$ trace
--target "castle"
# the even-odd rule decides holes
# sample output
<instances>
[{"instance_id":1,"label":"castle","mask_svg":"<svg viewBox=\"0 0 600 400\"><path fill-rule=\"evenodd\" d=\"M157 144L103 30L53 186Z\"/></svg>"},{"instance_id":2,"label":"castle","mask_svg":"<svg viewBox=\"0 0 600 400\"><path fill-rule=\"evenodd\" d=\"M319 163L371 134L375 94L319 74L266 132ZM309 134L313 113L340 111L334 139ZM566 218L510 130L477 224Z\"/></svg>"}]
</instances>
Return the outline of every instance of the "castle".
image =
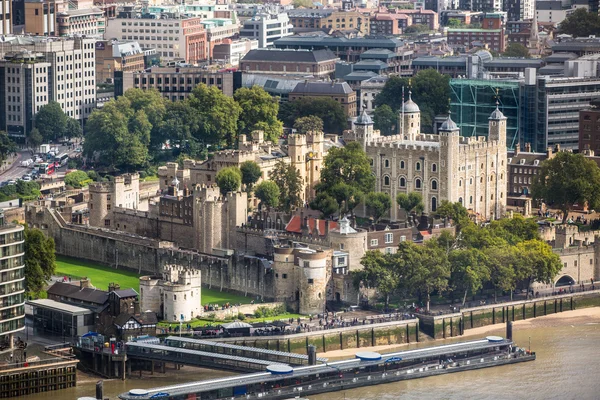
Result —
<instances>
[{"instance_id":1,"label":"castle","mask_svg":"<svg viewBox=\"0 0 600 400\"><path fill-rule=\"evenodd\" d=\"M373 121L364 111L356 120L354 130L344 132L344 141L358 141L371 159L372 170L376 178L376 191L388 193L394 200L399 193L419 192L423 197L425 212L435 212L441 201L459 202L482 220L487 220L501 217L505 211L506 203L507 156L506 137L506 118L498 108L489 116L489 133L487 142L484 138L461 138L458 126L454 123L449 115L438 130L438 134L421 134L420 129L420 110L409 94L409 99L405 102L398 116L398 134L389 136L381 136L379 132L373 129ZM395 206L391 208L390 218L397 221L399 214L399 207Z\"/></svg>"}]
</instances>

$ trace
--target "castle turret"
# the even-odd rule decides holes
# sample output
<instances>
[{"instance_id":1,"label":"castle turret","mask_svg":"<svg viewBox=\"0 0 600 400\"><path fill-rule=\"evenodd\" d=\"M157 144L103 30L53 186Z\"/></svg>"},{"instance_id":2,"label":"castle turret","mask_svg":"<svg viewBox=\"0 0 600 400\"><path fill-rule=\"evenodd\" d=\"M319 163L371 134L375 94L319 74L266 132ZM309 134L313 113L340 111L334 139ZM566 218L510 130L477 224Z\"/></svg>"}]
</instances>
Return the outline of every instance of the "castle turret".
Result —
<instances>
[{"instance_id":1,"label":"castle turret","mask_svg":"<svg viewBox=\"0 0 600 400\"><path fill-rule=\"evenodd\" d=\"M420 133L420 110L417 104L412 99L412 92L409 90L409 98L403 105L398 117L398 131L403 137L403 139L412 141L416 140L416 138Z\"/></svg>"},{"instance_id":2,"label":"castle turret","mask_svg":"<svg viewBox=\"0 0 600 400\"><path fill-rule=\"evenodd\" d=\"M328 279L330 278L327 263L331 261L332 251L312 251L311 250L297 250L295 254L298 260L299 275L298 279L300 292L299 307L299 314L317 314L325 312L325 308L327 293L326 294Z\"/></svg>"},{"instance_id":3,"label":"castle turret","mask_svg":"<svg viewBox=\"0 0 600 400\"><path fill-rule=\"evenodd\" d=\"M449 184L441 188L441 198L445 198L451 201L461 197L458 193L458 188L453 183L457 181L457 171L459 160L460 130L449 114L447 118L442 124L439 129L440 151L442 159L446 160L446 165L443 173L447 175L446 180Z\"/></svg>"},{"instance_id":4,"label":"castle turret","mask_svg":"<svg viewBox=\"0 0 600 400\"><path fill-rule=\"evenodd\" d=\"M360 143L365 150L367 143L373 140L374 131L373 130L373 126L374 124L370 116L367 114L365 109L363 109L362 112L354 123L355 127L354 131L355 135L355 140Z\"/></svg>"},{"instance_id":5,"label":"castle turret","mask_svg":"<svg viewBox=\"0 0 600 400\"><path fill-rule=\"evenodd\" d=\"M502 112L498 109L498 101L496 104L496 109L492 113L489 118L489 129L488 140L491 141L493 140L498 141L500 146L506 146L506 124L507 119Z\"/></svg>"}]
</instances>

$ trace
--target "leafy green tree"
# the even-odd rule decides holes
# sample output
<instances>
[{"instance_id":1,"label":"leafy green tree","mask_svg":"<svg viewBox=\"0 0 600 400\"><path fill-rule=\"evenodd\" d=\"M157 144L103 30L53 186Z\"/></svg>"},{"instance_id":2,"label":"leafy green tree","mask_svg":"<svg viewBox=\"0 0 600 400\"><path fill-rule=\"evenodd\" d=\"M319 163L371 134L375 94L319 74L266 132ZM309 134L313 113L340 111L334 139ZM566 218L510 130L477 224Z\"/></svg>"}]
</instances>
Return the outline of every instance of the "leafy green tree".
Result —
<instances>
[{"instance_id":1,"label":"leafy green tree","mask_svg":"<svg viewBox=\"0 0 600 400\"><path fill-rule=\"evenodd\" d=\"M494 231L494 235L503 238L509 245L514 245L520 242L528 240L539 239L539 227L534 218L524 218L521 214L517 214L511 218L503 218L499 220L492 221L490 225L485 229L490 229Z\"/></svg>"},{"instance_id":2,"label":"leafy green tree","mask_svg":"<svg viewBox=\"0 0 600 400\"><path fill-rule=\"evenodd\" d=\"M596 35L600 34L600 16L596 13L588 12L588 10L584 8L579 8L569 15L559 24L559 33L572 35L575 37L587 37L591 35Z\"/></svg>"},{"instance_id":3,"label":"leafy green tree","mask_svg":"<svg viewBox=\"0 0 600 400\"><path fill-rule=\"evenodd\" d=\"M407 34L418 34L428 32L430 31L429 26L422 24L413 24L404 29L404 33Z\"/></svg>"},{"instance_id":4,"label":"leafy green tree","mask_svg":"<svg viewBox=\"0 0 600 400\"><path fill-rule=\"evenodd\" d=\"M375 177L371 174L370 160L360 144L356 142L352 142L342 148L331 148L324 160L324 165L321 171L321 182L317 190L324 191L335 186L336 184L343 183L351 186L359 190L364 193L369 193L373 191L375 186Z\"/></svg>"},{"instance_id":5,"label":"leafy green tree","mask_svg":"<svg viewBox=\"0 0 600 400\"><path fill-rule=\"evenodd\" d=\"M462 304L465 304L468 292L474 293L482 288L484 283L490 280L490 271L484 253L478 249L472 248L467 249L457 249L449 254L450 267L451 271L450 276L451 285L454 290L463 292L463 299Z\"/></svg>"},{"instance_id":6,"label":"leafy green tree","mask_svg":"<svg viewBox=\"0 0 600 400\"><path fill-rule=\"evenodd\" d=\"M464 226L470 222L467 209L459 202L452 203L447 200L442 200L435 213L440 217L444 218L448 218L452 220L458 231Z\"/></svg>"},{"instance_id":7,"label":"leafy green tree","mask_svg":"<svg viewBox=\"0 0 600 400\"><path fill-rule=\"evenodd\" d=\"M331 98L319 97L305 97L282 104L280 108L279 119L283 121L286 126L293 126L296 120L302 117L313 116L319 117L324 123L324 131L328 133L341 133L347 126L347 116L341 104Z\"/></svg>"},{"instance_id":8,"label":"leafy green tree","mask_svg":"<svg viewBox=\"0 0 600 400\"><path fill-rule=\"evenodd\" d=\"M516 286L515 259L515 253L512 247L504 246L494 246L483 249L486 261L490 274L490 280L494 290L494 301L497 301L497 291L509 291L511 295L511 299Z\"/></svg>"},{"instance_id":9,"label":"leafy green tree","mask_svg":"<svg viewBox=\"0 0 600 400\"><path fill-rule=\"evenodd\" d=\"M42 231L38 229L25 227L24 235L25 239L25 257L24 261L25 267L25 281L27 289L29 293L38 293L43 289L47 282L56 271L55 244L53 238L45 236Z\"/></svg>"},{"instance_id":10,"label":"leafy green tree","mask_svg":"<svg viewBox=\"0 0 600 400\"><path fill-rule=\"evenodd\" d=\"M513 57L530 58L529 50L526 47L519 43L510 43L506 48L505 52L503 54L504 57Z\"/></svg>"},{"instance_id":11,"label":"leafy green tree","mask_svg":"<svg viewBox=\"0 0 600 400\"><path fill-rule=\"evenodd\" d=\"M276 183L279 188L280 194L280 203L284 211L289 212L293 207L297 207L302 205L303 180L300 174L293 165L287 164L283 161L279 161L270 173L270 180Z\"/></svg>"},{"instance_id":12,"label":"leafy green tree","mask_svg":"<svg viewBox=\"0 0 600 400\"><path fill-rule=\"evenodd\" d=\"M361 261L363 268L362 270L352 272L353 285L358 289L361 285L365 285L370 288L376 288L378 292L385 298L385 310L389 310L389 303L390 297L398 288L402 277L401 272L401 268L398 267L396 258L391 254L385 254L376 250L372 250L366 252Z\"/></svg>"},{"instance_id":13,"label":"leafy green tree","mask_svg":"<svg viewBox=\"0 0 600 400\"><path fill-rule=\"evenodd\" d=\"M365 204L369 213L373 218L376 224L385 214L389 212L392 202L390 195L386 193L380 192L373 192L366 195L365 200Z\"/></svg>"},{"instance_id":14,"label":"leafy green tree","mask_svg":"<svg viewBox=\"0 0 600 400\"><path fill-rule=\"evenodd\" d=\"M299 133L305 134L309 132L323 132L324 126L323 120L317 116L311 115L313 116L307 116L298 118L294 123L293 126Z\"/></svg>"},{"instance_id":15,"label":"leafy green tree","mask_svg":"<svg viewBox=\"0 0 600 400\"><path fill-rule=\"evenodd\" d=\"M516 244L515 248L516 254L516 273L517 279L525 282L528 290L528 299L529 297L529 289L534 281L547 284L551 284L563 266L559 256L553 252L551 246L539 239L533 239L524 241Z\"/></svg>"},{"instance_id":16,"label":"leafy green tree","mask_svg":"<svg viewBox=\"0 0 600 400\"><path fill-rule=\"evenodd\" d=\"M423 212L424 208L423 199L421 194L417 192L411 192L407 194L403 193L398 193L396 200L397 204L405 211L407 215L413 212L419 213Z\"/></svg>"},{"instance_id":17,"label":"leafy green tree","mask_svg":"<svg viewBox=\"0 0 600 400\"><path fill-rule=\"evenodd\" d=\"M340 182L329 188L327 192L319 192L325 194L329 193L336 201L338 205L338 208L343 215L349 212L354 216L354 209L364 200L365 194L362 190L353 185L344 182Z\"/></svg>"},{"instance_id":18,"label":"leafy green tree","mask_svg":"<svg viewBox=\"0 0 600 400\"><path fill-rule=\"evenodd\" d=\"M137 88L133 88L126 91L123 96L129 100L132 110L135 112L142 110L144 111L150 124L151 130L150 134L151 138L150 146L153 151L161 150L164 138L161 134L161 123L164 121L168 106L171 102L164 98L158 90L154 89L144 90Z\"/></svg>"},{"instance_id":19,"label":"leafy green tree","mask_svg":"<svg viewBox=\"0 0 600 400\"><path fill-rule=\"evenodd\" d=\"M240 169L236 167L228 167L220 170L217 174L215 178L217 185L220 189L221 193L224 195L229 192L235 192L239 189L241 184L242 176Z\"/></svg>"},{"instance_id":20,"label":"leafy green tree","mask_svg":"<svg viewBox=\"0 0 600 400\"><path fill-rule=\"evenodd\" d=\"M261 205L268 208L277 208L279 205L280 195L280 191L278 186L275 182L271 181L263 181L256 186L255 190L255 194L257 198L261 200Z\"/></svg>"},{"instance_id":21,"label":"leafy green tree","mask_svg":"<svg viewBox=\"0 0 600 400\"><path fill-rule=\"evenodd\" d=\"M311 209L321 211L321 218L326 219L335 214L338 210L338 203L335 198L330 195L326 193L319 193L310 203L309 205Z\"/></svg>"},{"instance_id":22,"label":"leafy green tree","mask_svg":"<svg viewBox=\"0 0 600 400\"><path fill-rule=\"evenodd\" d=\"M199 125L200 121L195 110L187 99L183 101L167 102L166 109L163 119L159 124L158 129L153 131L151 138L151 148L157 150L162 148L163 144L168 143L175 153L186 154L193 158L199 156L205 147L204 143L199 141L195 135L200 129Z\"/></svg>"},{"instance_id":23,"label":"leafy green tree","mask_svg":"<svg viewBox=\"0 0 600 400\"><path fill-rule=\"evenodd\" d=\"M27 141L29 145L35 152L43 142L43 138L40 132L37 128L33 128L30 132L28 136Z\"/></svg>"},{"instance_id":24,"label":"leafy green tree","mask_svg":"<svg viewBox=\"0 0 600 400\"><path fill-rule=\"evenodd\" d=\"M68 117L67 122L65 127L64 136L70 139L77 138L81 137L83 134L83 132L80 121L77 120L73 118L69 118Z\"/></svg>"},{"instance_id":25,"label":"leafy green tree","mask_svg":"<svg viewBox=\"0 0 600 400\"><path fill-rule=\"evenodd\" d=\"M397 120L398 115L393 111L389 105L383 104L375 109L373 117L374 124L374 128L380 130L383 135L390 135L395 134L395 127Z\"/></svg>"},{"instance_id":26,"label":"leafy green tree","mask_svg":"<svg viewBox=\"0 0 600 400\"><path fill-rule=\"evenodd\" d=\"M240 133L248 135L255 130L260 130L264 131L266 140L276 142L281 135L283 128L283 124L278 118L279 106L279 102L268 93L261 86L254 86L251 88L239 88L234 94L234 99L241 108L241 112L239 116L238 125Z\"/></svg>"},{"instance_id":27,"label":"leafy green tree","mask_svg":"<svg viewBox=\"0 0 600 400\"><path fill-rule=\"evenodd\" d=\"M534 176L532 191L534 199L542 200L547 204L561 210L563 215L563 224L567 221L569 212L575 204L587 203L590 208L595 209L600 205L600 169L595 162L586 158L581 154L576 154L568 152L559 152L553 158L544 161L538 175Z\"/></svg>"},{"instance_id":28,"label":"leafy green tree","mask_svg":"<svg viewBox=\"0 0 600 400\"><path fill-rule=\"evenodd\" d=\"M16 153L17 147L15 143L13 142L5 131L0 131L0 163L7 159L11 154Z\"/></svg>"},{"instance_id":29,"label":"leafy green tree","mask_svg":"<svg viewBox=\"0 0 600 400\"><path fill-rule=\"evenodd\" d=\"M87 181L91 180L86 172L82 171L73 171L67 174L66 173L64 180L66 185L75 188L80 188L84 186Z\"/></svg>"},{"instance_id":30,"label":"leafy green tree","mask_svg":"<svg viewBox=\"0 0 600 400\"><path fill-rule=\"evenodd\" d=\"M41 107L35 116L35 125L43 136L44 140L56 140L64 135L67 124L67 117L64 113L59 103L51 100L49 103Z\"/></svg>"},{"instance_id":31,"label":"leafy green tree","mask_svg":"<svg viewBox=\"0 0 600 400\"><path fill-rule=\"evenodd\" d=\"M312 8L313 6L313 2L310 0L294 0L293 2L294 8L302 8L300 7L307 8Z\"/></svg>"},{"instance_id":32,"label":"leafy green tree","mask_svg":"<svg viewBox=\"0 0 600 400\"><path fill-rule=\"evenodd\" d=\"M225 95L217 87L200 84L193 89L188 99L191 106L199 119L198 130L194 132L194 136L198 142L208 144L233 146L237 142L238 122L242 110L240 106L236 103L234 99Z\"/></svg>"},{"instance_id":33,"label":"leafy green tree","mask_svg":"<svg viewBox=\"0 0 600 400\"><path fill-rule=\"evenodd\" d=\"M451 28L459 28L463 26L463 24L461 20L456 18L449 18L447 24L448 27Z\"/></svg>"},{"instance_id":34,"label":"leafy green tree","mask_svg":"<svg viewBox=\"0 0 600 400\"><path fill-rule=\"evenodd\" d=\"M242 184L246 186L246 190L249 194L252 190L253 185L261 178L262 172L260 166L256 162L252 161L244 161L240 166L240 170L242 174Z\"/></svg>"}]
</instances>

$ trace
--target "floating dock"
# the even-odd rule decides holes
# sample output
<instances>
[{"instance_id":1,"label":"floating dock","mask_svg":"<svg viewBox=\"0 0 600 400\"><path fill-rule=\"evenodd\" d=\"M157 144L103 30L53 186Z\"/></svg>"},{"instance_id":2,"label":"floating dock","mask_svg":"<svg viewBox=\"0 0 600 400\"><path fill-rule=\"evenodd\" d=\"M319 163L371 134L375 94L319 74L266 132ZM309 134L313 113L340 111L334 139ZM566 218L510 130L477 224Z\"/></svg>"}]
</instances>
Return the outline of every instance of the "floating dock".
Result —
<instances>
[{"instance_id":1,"label":"floating dock","mask_svg":"<svg viewBox=\"0 0 600 400\"><path fill-rule=\"evenodd\" d=\"M151 389L134 389L118 396L123 400L141 400L161 398L174 400L185 399L249 399L266 398L274 400L280 400L385 383L516 363L535 360L535 354L515 347L512 341L501 337L491 336L484 339L419 349L383 354L368 351L355 353L357 358L321 364L295 367L280 363L267 366L266 371L226 378L208 380Z\"/></svg>"}]
</instances>

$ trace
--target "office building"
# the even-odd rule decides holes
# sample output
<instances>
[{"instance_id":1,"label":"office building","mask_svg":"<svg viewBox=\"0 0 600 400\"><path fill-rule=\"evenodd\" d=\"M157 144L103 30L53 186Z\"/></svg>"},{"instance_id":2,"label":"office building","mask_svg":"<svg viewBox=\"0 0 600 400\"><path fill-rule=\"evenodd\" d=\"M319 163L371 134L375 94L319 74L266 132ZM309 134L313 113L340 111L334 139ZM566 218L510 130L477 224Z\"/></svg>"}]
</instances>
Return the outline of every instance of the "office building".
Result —
<instances>
[{"instance_id":1,"label":"office building","mask_svg":"<svg viewBox=\"0 0 600 400\"><path fill-rule=\"evenodd\" d=\"M173 60L182 60L188 63L194 64L207 59L208 55L206 31L202 28L202 21L201 17L181 18L117 18L109 19L105 35L105 39L116 39L122 41L137 41L142 48L154 48L164 61Z\"/></svg>"},{"instance_id":2,"label":"office building","mask_svg":"<svg viewBox=\"0 0 600 400\"><path fill-rule=\"evenodd\" d=\"M59 14L68 11L68 3L64 0L24 0L24 26L23 33L39 36L59 36L59 28L57 20Z\"/></svg>"},{"instance_id":3,"label":"office building","mask_svg":"<svg viewBox=\"0 0 600 400\"><path fill-rule=\"evenodd\" d=\"M600 154L600 99L595 99L590 102L590 106L579 112L579 144L578 148L580 152L586 150L593 150L595 153Z\"/></svg>"},{"instance_id":4,"label":"office building","mask_svg":"<svg viewBox=\"0 0 600 400\"><path fill-rule=\"evenodd\" d=\"M535 9L535 0L504 0L504 4L503 9L507 14L507 21L520 21L529 20L534 17Z\"/></svg>"},{"instance_id":5,"label":"office building","mask_svg":"<svg viewBox=\"0 0 600 400\"><path fill-rule=\"evenodd\" d=\"M448 45L454 48L458 48L467 50L476 47L486 47L496 52L501 53L505 51L506 45L505 31L504 28L492 29L460 29L450 28L448 31Z\"/></svg>"},{"instance_id":6,"label":"office building","mask_svg":"<svg viewBox=\"0 0 600 400\"><path fill-rule=\"evenodd\" d=\"M342 31L355 30L367 36L370 31L369 16L359 11L349 11L329 9L297 9L288 11L290 22L293 26L293 33L322 30L337 30Z\"/></svg>"},{"instance_id":7,"label":"office building","mask_svg":"<svg viewBox=\"0 0 600 400\"><path fill-rule=\"evenodd\" d=\"M304 81L298 83L295 87L289 94L289 100L294 101L306 97L312 97L317 98L326 97L332 99L340 104L349 118L356 117L357 115L357 101L356 92L345 82L316 82Z\"/></svg>"},{"instance_id":8,"label":"office building","mask_svg":"<svg viewBox=\"0 0 600 400\"><path fill-rule=\"evenodd\" d=\"M263 14L257 15L250 19L244 21L242 28L240 30L240 35L242 38L257 39L259 43L259 48L265 48L273 45L276 40L293 34L293 27L289 20L289 16L285 13L274 15L265 13Z\"/></svg>"},{"instance_id":9,"label":"office building","mask_svg":"<svg viewBox=\"0 0 600 400\"><path fill-rule=\"evenodd\" d=\"M260 49L252 50L245 55L240 64L240 70L260 74L271 74L294 75L302 76L311 75L317 77L328 77L332 75L335 69L336 62L340 60L331 50L313 50L315 51L271 48Z\"/></svg>"},{"instance_id":10,"label":"office building","mask_svg":"<svg viewBox=\"0 0 600 400\"><path fill-rule=\"evenodd\" d=\"M5 223L4 218L4 214L0 210L0 243L2 243L2 255L0 258L0 269L2 272L0 275L0 342L7 345L12 349L14 336L18 334L24 330L25 322L25 277L24 254L24 228L22 225Z\"/></svg>"},{"instance_id":11,"label":"office building","mask_svg":"<svg viewBox=\"0 0 600 400\"><path fill-rule=\"evenodd\" d=\"M234 66L238 66L242 58L251 50L258 49L258 40L254 39L242 39L240 40L224 39L221 43L214 46L212 52L212 61Z\"/></svg>"},{"instance_id":12,"label":"office building","mask_svg":"<svg viewBox=\"0 0 600 400\"><path fill-rule=\"evenodd\" d=\"M95 7L85 9L69 10L58 13L57 17L58 27L58 36L62 36L81 35L101 37L105 33L106 23L106 19L104 15L104 11Z\"/></svg>"},{"instance_id":13,"label":"office building","mask_svg":"<svg viewBox=\"0 0 600 400\"><path fill-rule=\"evenodd\" d=\"M459 0L459 5L458 9L463 10L468 10L478 12L499 12L503 10L503 0Z\"/></svg>"},{"instance_id":14,"label":"office building","mask_svg":"<svg viewBox=\"0 0 600 400\"><path fill-rule=\"evenodd\" d=\"M11 10L12 6L12 0L0 0L0 34L4 35L13 33L12 27L13 25L13 18Z\"/></svg>"},{"instance_id":15,"label":"office building","mask_svg":"<svg viewBox=\"0 0 600 400\"><path fill-rule=\"evenodd\" d=\"M123 42L108 40L96 41L95 47L96 51L96 79L98 83L108 82L112 82L113 76L115 71L140 71L145 68L144 53L138 43L134 41L130 42Z\"/></svg>"}]
</instances>

